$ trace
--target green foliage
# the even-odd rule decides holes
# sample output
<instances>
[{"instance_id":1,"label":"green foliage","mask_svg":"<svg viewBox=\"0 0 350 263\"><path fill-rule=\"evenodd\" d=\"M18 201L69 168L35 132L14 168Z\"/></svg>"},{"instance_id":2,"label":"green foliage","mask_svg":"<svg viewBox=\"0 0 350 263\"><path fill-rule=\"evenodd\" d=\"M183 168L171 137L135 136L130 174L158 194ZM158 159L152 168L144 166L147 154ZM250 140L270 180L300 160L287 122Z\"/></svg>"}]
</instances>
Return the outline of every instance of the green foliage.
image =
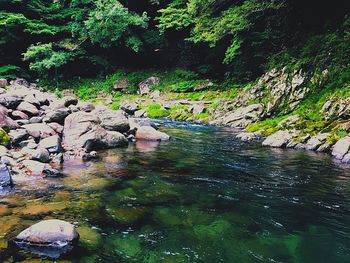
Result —
<instances>
[{"instance_id":1,"label":"green foliage","mask_svg":"<svg viewBox=\"0 0 350 263\"><path fill-rule=\"evenodd\" d=\"M150 118L157 118L166 117L170 115L170 111L168 110L162 109L160 104L152 104L148 106L147 111L147 116Z\"/></svg>"},{"instance_id":2,"label":"green foliage","mask_svg":"<svg viewBox=\"0 0 350 263\"><path fill-rule=\"evenodd\" d=\"M30 46L27 51L24 55L24 60L30 62L29 68L34 71L37 71L41 75L47 75L48 72L53 69L57 69L74 59L76 52L64 51L54 51L52 42L47 44L41 44Z\"/></svg>"},{"instance_id":3,"label":"green foliage","mask_svg":"<svg viewBox=\"0 0 350 263\"><path fill-rule=\"evenodd\" d=\"M5 66L0 66L0 78L13 79L14 79L18 76L21 71L22 70L18 67L13 65L3 65Z\"/></svg>"},{"instance_id":4,"label":"green foliage","mask_svg":"<svg viewBox=\"0 0 350 263\"><path fill-rule=\"evenodd\" d=\"M0 145L2 145L6 147L9 147L11 143L10 138L6 132L7 131L4 131L1 127L0 130Z\"/></svg>"},{"instance_id":5,"label":"green foliage","mask_svg":"<svg viewBox=\"0 0 350 263\"><path fill-rule=\"evenodd\" d=\"M72 3L72 8L76 7L87 6L88 8L83 9L75 15L75 22L73 26L73 33L81 39L90 39L93 44L97 44L105 48L118 43L123 42L128 47L135 51L139 51L142 45L142 42L138 36L133 32L133 28L141 27L142 28L146 28L148 19L146 13L144 13L140 16L135 13L131 12L118 1L114 0L99 0L95 1L75 0Z\"/></svg>"},{"instance_id":6,"label":"green foliage","mask_svg":"<svg viewBox=\"0 0 350 263\"><path fill-rule=\"evenodd\" d=\"M180 29L190 27L191 29L191 36L186 40L196 43L203 42L208 43L210 47L215 47L220 41L228 36L231 38L231 44L226 48L226 52L224 62L229 63L233 60L239 51L244 40L243 35L247 33L252 27L254 23L261 13L271 9L278 9L283 6L283 2L279 3L274 1L259 1L253 0L235 1L229 6L224 1L223 3L212 0L178 0L171 2L167 8L159 10L161 16L158 18L159 22L159 28L163 31L170 28Z\"/></svg>"}]
</instances>

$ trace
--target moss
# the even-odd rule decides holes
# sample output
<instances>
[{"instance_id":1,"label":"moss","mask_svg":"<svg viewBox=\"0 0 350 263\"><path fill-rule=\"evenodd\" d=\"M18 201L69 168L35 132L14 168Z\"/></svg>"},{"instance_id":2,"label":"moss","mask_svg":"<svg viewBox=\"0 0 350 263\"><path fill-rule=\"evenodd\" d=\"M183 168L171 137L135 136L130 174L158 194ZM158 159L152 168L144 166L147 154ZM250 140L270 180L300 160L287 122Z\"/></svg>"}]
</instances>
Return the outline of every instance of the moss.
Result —
<instances>
[{"instance_id":1,"label":"moss","mask_svg":"<svg viewBox=\"0 0 350 263\"><path fill-rule=\"evenodd\" d=\"M170 110L166 110L162 108L160 104L152 104L148 106L147 111L147 116L150 118L155 118L168 117L170 114L171 113Z\"/></svg>"},{"instance_id":2,"label":"moss","mask_svg":"<svg viewBox=\"0 0 350 263\"><path fill-rule=\"evenodd\" d=\"M253 123L247 126L247 131L251 132L262 131L264 135L269 135L275 132L280 128L277 126L279 122L280 122L289 116L290 115L283 115L285 116L281 116L270 119L267 119L260 122Z\"/></svg>"},{"instance_id":3,"label":"moss","mask_svg":"<svg viewBox=\"0 0 350 263\"><path fill-rule=\"evenodd\" d=\"M4 129L0 128L0 145L2 145L6 147L9 147L11 143L10 138Z\"/></svg>"}]
</instances>

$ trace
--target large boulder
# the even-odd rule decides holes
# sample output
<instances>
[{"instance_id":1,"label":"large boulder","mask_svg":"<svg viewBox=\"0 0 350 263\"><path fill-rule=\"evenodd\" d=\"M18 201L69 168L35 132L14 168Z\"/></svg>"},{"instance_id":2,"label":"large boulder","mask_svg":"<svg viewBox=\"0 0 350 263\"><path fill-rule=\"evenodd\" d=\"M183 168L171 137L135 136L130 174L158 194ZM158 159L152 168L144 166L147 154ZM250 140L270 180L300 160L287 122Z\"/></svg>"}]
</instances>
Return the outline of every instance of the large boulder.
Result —
<instances>
[{"instance_id":1,"label":"large boulder","mask_svg":"<svg viewBox=\"0 0 350 263\"><path fill-rule=\"evenodd\" d=\"M23 125L22 128L26 129L29 135L30 135L35 138L41 139L49 137L55 135L56 133L51 127L45 124L41 123L35 123L31 124Z\"/></svg>"},{"instance_id":2,"label":"large boulder","mask_svg":"<svg viewBox=\"0 0 350 263\"><path fill-rule=\"evenodd\" d=\"M280 130L282 131L277 131L277 132L269 136L264 140L262 144L265 146L269 146L279 148L286 147L286 146L292 139L296 137L296 133L294 132L289 131L285 130Z\"/></svg>"},{"instance_id":3,"label":"large boulder","mask_svg":"<svg viewBox=\"0 0 350 263\"><path fill-rule=\"evenodd\" d=\"M314 136L309 139L305 145L305 149L308 150L317 150L326 140L329 135L329 133L323 133Z\"/></svg>"},{"instance_id":4,"label":"large boulder","mask_svg":"<svg viewBox=\"0 0 350 263\"><path fill-rule=\"evenodd\" d=\"M12 178L10 173L9 170L5 164L0 164L0 188L4 187L11 186L13 185Z\"/></svg>"},{"instance_id":5,"label":"large boulder","mask_svg":"<svg viewBox=\"0 0 350 263\"><path fill-rule=\"evenodd\" d=\"M34 116L38 115L39 113L39 112L36 106L28 102L24 101L22 102L18 105L17 110L21 111L27 114L27 115Z\"/></svg>"},{"instance_id":6,"label":"large boulder","mask_svg":"<svg viewBox=\"0 0 350 263\"><path fill-rule=\"evenodd\" d=\"M28 115L23 112L16 110L12 112L11 113L12 119L17 120L22 119L26 120L29 119Z\"/></svg>"},{"instance_id":7,"label":"large boulder","mask_svg":"<svg viewBox=\"0 0 350 263\"><path fill-rule=\"evenodd\" d=\"M19 124L9 117L8 116L8 110L4 106L0 106L0 127L6 129L6 130L15 129L19 127Z\"/></svg>"},{"instance_id":8,"label":"large boulder","mask_svg":"<svg viewBox=\"0 0 350 263\"><path fill-rule=\"evenodd\" d=\"M68 116L65 121L63 136L63 143L66 148L73 149L85 148L88 151L105 148L111 148L126 145L127 143L125 136L116 131L108 131L103 127L106 127L118 129L124 125L117 120L115 121L109 118L103 119L102 117L102 123L96 111L90 113L81 111L79 112L73 113Z\"/></svg>"},{"instance_id":9,"label":"large boulder","mask_svg":"<svg viewBox=\"0 0 350 263\"><path fill-rule=\"evenodd\" d=\"M41 147L47 149L49 153L58 153L62 151L61 139L58 135L54 135L44 139L39 142L39 147Z\"/></svg>"},{"instance_id":10,"label":"large boulder","mask_svg":"<svg viewBox=\"0 0 350 263\"><path fill-rule=\"evenodd\" d=\"M120 109L124 111L129 114L134 114L138 109L139 111L139 107L137 103L129 100L126 100L122 102L120 106Z\"/></svg>"},{"instance_id":11,"label":"large boulder","mask_svg":"<svg viewBox=\"0 0 350 263\"><path fill-rule=\"evenodd\" d=\"M159 84L159 78L157 77L152 76L145 80L139 83L139 91L141 95L146 94L148 94L150 92L150 88Z\"/></svg>"},{"instance_id":12,"label":"large boulder","mask_svg":"<svg viewBox=\"0 0 350 263\"><path fill-rule=\"evenodd\" d=\"M159 141L166 141L170 139L170 136L165 133L158 131L152 127L148 126L143 126L139 128L138 128L136 132L136 139L140 140Z\"/></svg>"},{"instance_id":13,"label":"large boulder","mask_svg":"<svg viewBox=\"0 0 350 263\"><path fill-rule=\"evenodd\" d=\"M83 148L88 141L92 141L96 139L96 131L99 125L100 121L96 114L81 111L70 114L65 120L63 135L63 143L66 147L74 149L75 148Z\"/></svg>"},{"instance_id":14,"label":"large boulder","mask_svg":"<svg viewBox=\"0 0 350 263\"><path fill-rule=\"evenodd\" d=\"M11 130L8 135L11 139L13 145L16 146L21 142L25 140L29 137L29 134L26 129L18 129L16 130Z\"/></svg>"},{"instance_id":15,"label":"large boulder","mask_svg":"<svg viewBox=\"0 0 350 263\"><path fill-rule=\"evenodd\" d=\"M350 150L350 138L349 136L345 136L347 137L342 138L338 141L337 142L333 147L332 154L336 159L343 159L343 158Z\"/></svg>"},{"instance_id":16,"label":"large boulder","mask_svg":"<svg viewBox=\"0 0 350 263\"><path fill-rule=\"evenodd\" d=\"M63 107L65 108L58 108L50 111L45 114L47 115L43 118L43 122L48 123L55 122L61 124L63 124L65 119L70 113L70 109Z\"/></svg>"},{"instance_id":17,"label":"large boulder","mask_svg":"<svg viewBox=\"0 0 350 263\"><path fill-rule=\"evenodd\" d=\"M103 109L105 110L101 110L97 113L101 121L101 126L107 130L122 132L120 133L127 132L130 128L128 118L125 116L123 112L119 110L117 111L112 110L108 109Z\"/></svg>"},{"instance_id":18,"label":"large boulder","mask_svg":"<svg viewBox=\"0 0 350 263\"><path fill-rule=\"evenodd\" d=\"M261 104L253 104L245 107L241 107L237 109L232 113L230 113L224 117L223 122L224 125L228 125L234 127L242 127L244 128L251 123L259 120L259 118L262 113L264 109L263 105Z\"/></svg>"},{"instance_id":19,"label":"large boulder","mask_svg":"<svg viewBox=\"0 0 350 263\"><path fill-rule=\"evenodd\" d=\"M30 149L26 147L22 149L22 152L26 154L30 159L44 163L48 163L50 160L50 156L48 150L42 147L39 147L35 149Z\"/></svg>"},{"instance_id":20,"label":"large boulder","mask_svg":"<svg viewBox=\"0 0 350 263\"><path fill-rule=\"evenodd\" d=\"M14 240L14 243L20 248L38 255L57 259L62 255L72 250L77 243L79 238L79 235L73 225L67 222L60 220L54 219L49 220L45 220L35 224L21 232Z\"/></svg>"}]
</instances>

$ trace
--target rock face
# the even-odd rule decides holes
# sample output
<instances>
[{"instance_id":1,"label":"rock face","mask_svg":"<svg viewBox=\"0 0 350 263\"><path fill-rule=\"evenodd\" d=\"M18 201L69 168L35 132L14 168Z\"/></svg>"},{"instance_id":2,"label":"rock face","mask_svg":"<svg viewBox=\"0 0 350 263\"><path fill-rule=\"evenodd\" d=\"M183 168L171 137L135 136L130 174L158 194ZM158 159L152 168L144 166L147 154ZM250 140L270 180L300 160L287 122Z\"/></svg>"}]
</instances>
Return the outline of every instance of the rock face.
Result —
<instances>
[{"instance_id":1,"label":"rock face","mask_svg":"<svg viewBox=\"0 0 350 263\"><path fill-rule=\"evenodd\" d=\"M152 127L148 126L143 126L139 128L138 128L136 132L136 139L142 140L157 141L166 141L170 139L170 136L162 132L158 131Z\"/></svg>"},{"instance_id":2,"label":"rock face","mask_svg":"<svg viewBox=\"0 0 350 263\"><path fill-rule=\"evenodd\" d=\"M10 173L9 170L6 165L2 164L0 164L0 188L10 186L12 186L13 182L12 183L12 178Z\"/></svg>"},{"instance_id":3,"label":"rock face","mask_svg":"<svg viewBox=\"0 0 350 263\"><path fill-rule=\"evenodd\" d=\"M60 220L53 219L49 220L45 220L31 226L23 231L14 239L14 243L20 248L30 252L41 256L45 256L56 259L62 255L72 250L77 243L79 238L79 235L75 229L74 225L67 222Z\"/></svg>"},{"instance_id":4,"label":"rock face","mask_svg":"<svg viewBox=\"0 0 350 263\"><path fill-rule=\"evenodd\" d=\"M241 107L236 110L232 113L231 113L224 117L223 122L224 125L228 125L232 127L245 127L249 124L251 123L259 120L259 118L263 111L263 105L261 104L255 104L245 107Z\"/></svg>"}]
</instances>

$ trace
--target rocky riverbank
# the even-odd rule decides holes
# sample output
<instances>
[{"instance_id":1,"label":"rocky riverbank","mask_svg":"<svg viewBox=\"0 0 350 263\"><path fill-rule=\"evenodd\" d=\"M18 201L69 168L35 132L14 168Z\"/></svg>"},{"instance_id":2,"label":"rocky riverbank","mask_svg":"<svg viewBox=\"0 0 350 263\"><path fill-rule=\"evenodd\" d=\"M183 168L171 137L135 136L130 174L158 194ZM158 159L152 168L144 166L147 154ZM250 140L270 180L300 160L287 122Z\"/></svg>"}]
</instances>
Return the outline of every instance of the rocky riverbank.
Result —
<instances>
[{"instance_id":1,"label":"rocky riverbank","mask_svg":"<svg viewBox=\"0 0 350 263\"><path fill-rule=\"evenodd\" d=\"M29 176L43 176L54 177L61 176L61 164L67 159L80 159L85 160L98 157L95 150L126 146L128 141L139 140L168 140L169 136L157 130L151 122L137 120L132 118L123 110L112 110L102 105L96 106L91 103L83 102L72 96L59 97L52 93L42 91L37 85L28 83L25 79L17 79L9 83L4 79L0 79L0 137L1 142L0 151L1 160L0 169L0 187L12 186L18 180L25 180Z\"/></svg>"},{"instance_id":2,"label":"rocky riverbank","mask_svg":"<svg viewBox=\"0 0 350 263\"><path fill-rule=\"evenodd\" d=\"M321 87L328 77L328 72L314 73L308 73L301 71L291 71L283 70L273 70L265 74L253 85L240 89L234 98L220 98L220 91L208 97L205 92L195 100L185 99L179 99L169 94L164 94L157 90L156 84L152 83L151 87L147 86L147 90L140 82L140 94L144 94L134 101L124 101L120 106L136 117L168 117L176 120L201 122L232 127L243 130L237 137L245 141L254 140L262 140L262 145L274 147L302 149L330 153L337 159L345 163L350 163L350 98L345 90L324 90L320 92L315 92L315 87Z\"/></svg>"}]
</instances>

